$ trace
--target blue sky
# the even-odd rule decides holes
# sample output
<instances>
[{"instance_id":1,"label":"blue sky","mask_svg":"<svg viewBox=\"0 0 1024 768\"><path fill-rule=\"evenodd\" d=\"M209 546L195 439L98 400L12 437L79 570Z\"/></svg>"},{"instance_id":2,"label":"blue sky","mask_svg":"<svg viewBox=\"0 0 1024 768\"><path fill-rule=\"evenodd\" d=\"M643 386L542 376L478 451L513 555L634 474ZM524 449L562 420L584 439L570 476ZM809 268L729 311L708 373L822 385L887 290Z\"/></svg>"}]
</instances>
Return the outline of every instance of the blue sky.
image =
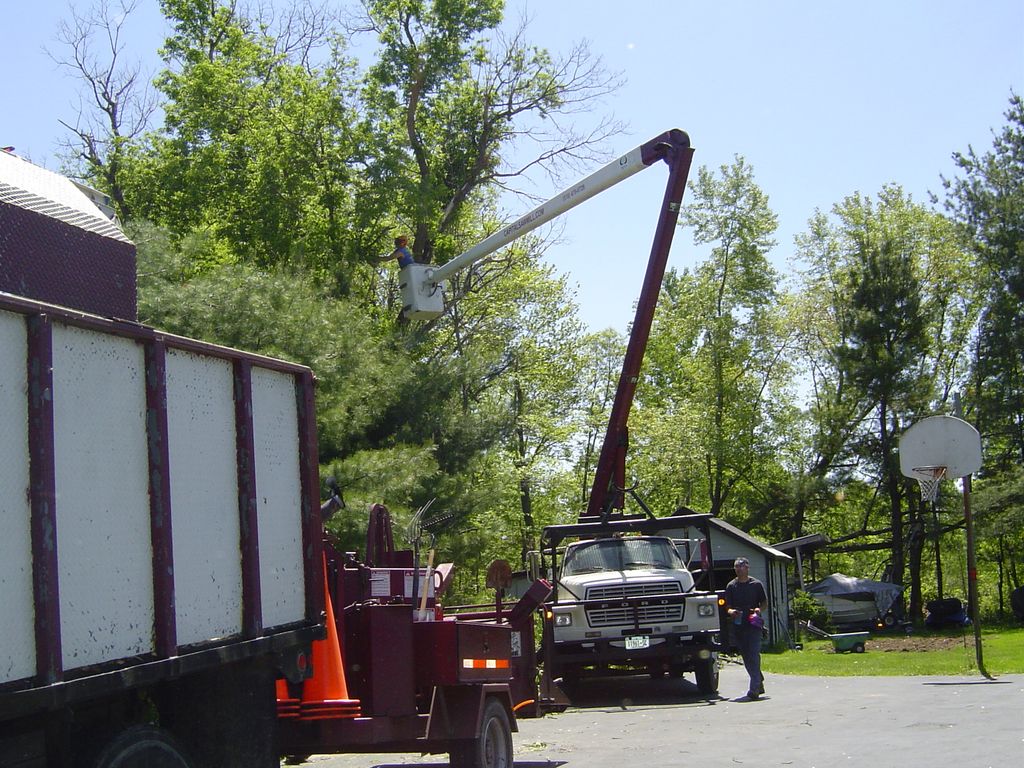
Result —
<instances>
[{"instance_id":1,"label":"blue sky","mask_svg":"<svg viewBox=\"0 0 1024 768\"><path fill-rule=\"evenodd\" d=\"M787 271L794 238L817 208L825 210L855 191L874 196L886 183L899 183L920 203L941 189L940 175L954 175L951 153L971 147L984 152L992 146L992 130L1001 128L1011 91L1024 94L1024 1L984 0L969 5L945 0L905 0L730 2L571 0L509 0L507 15L512 21L525 11L531 19L528 39L557 53L582 39L628 82L603 106L630 128L607 149L619 154L672 127L688 131L696 151L694 164L716 168L744 155L780 220L772 262ZM653 167L565 215L562 242L548 250L548 259L576 283L583 319L593 328L626 328L641 282L667 174ZM49 167L57 167L57 143L66 133L58 121L74 118L77 85L49 59L42 47L60 50L55 41L58 20L67 15L64 0L9 3L0 32L0 98L5 106L0 124L0 144ZM144 59L150 72L159 68L155 50L164 36L156 0L144 0L131 25L131 54ZM682 270L701 258L686 230L677 232L669 265ZM549 197L559 189L540 178L534 192Z\"/></svg>"}]
</instances>

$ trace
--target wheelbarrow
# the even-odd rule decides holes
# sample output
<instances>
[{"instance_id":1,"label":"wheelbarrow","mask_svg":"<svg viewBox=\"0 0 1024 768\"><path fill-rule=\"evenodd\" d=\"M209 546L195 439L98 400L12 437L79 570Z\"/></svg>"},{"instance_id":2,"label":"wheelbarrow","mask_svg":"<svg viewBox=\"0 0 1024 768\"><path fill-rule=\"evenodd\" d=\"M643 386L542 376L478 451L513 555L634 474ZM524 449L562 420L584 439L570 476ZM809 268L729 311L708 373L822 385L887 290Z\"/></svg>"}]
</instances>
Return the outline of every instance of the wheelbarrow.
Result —
<instances>
[{"instance_id":1,"label":"wheelbarrow","mask_svg":"<svg viewBox=\"0 0 1024 768\"><path fill-rule=\"evenodd\" d=\"M835 652L839 653L843 652L864 653L866 649L866 642L871 633L866 631L831 634L815 626L809 621L803 623L807 630L817 636L832 641Z\"/></svg>"}]
</instances>

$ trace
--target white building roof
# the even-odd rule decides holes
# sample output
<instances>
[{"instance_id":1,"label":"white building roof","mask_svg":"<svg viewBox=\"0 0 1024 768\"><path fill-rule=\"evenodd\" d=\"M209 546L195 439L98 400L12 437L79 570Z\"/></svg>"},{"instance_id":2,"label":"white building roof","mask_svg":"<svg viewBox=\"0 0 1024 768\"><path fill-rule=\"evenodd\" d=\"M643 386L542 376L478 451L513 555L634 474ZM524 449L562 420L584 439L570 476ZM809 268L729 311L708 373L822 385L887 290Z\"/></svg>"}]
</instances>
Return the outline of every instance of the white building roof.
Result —
<instances>
[{"instance_id":1,"label":"white building roof","mask_svg":"<svg viewBox=\"0 0 1024 768\"><path fill-rule=\"evenodd\" d=\"M130 242L116 223L106 216L103 212L76 184L66 177L36 165L7 151L0 151L0 201L56 219L75 227L125 242Z\"/></svg>"}]
</instances>

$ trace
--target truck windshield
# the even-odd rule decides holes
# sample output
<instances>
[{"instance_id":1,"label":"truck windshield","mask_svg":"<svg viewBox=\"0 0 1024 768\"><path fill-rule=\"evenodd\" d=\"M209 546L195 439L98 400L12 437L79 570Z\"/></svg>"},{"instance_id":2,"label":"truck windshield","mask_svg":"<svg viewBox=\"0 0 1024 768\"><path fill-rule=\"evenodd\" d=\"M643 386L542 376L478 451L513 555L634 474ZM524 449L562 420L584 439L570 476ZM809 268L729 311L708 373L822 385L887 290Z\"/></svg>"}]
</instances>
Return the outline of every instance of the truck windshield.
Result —
<instances>
[{"instance_id":1,"label":"truck windshield","mask_svg":"<svg viewBox=\"0 0 1024 768\"><path fill-rule=\"evenodd\" d=\"M611 570L650 569L682 569L684 566L674 546L667 539L630 538L601 540L577 545L567 550L561 571L563 576L592 572Z\"/></svg>"}]
</instances>

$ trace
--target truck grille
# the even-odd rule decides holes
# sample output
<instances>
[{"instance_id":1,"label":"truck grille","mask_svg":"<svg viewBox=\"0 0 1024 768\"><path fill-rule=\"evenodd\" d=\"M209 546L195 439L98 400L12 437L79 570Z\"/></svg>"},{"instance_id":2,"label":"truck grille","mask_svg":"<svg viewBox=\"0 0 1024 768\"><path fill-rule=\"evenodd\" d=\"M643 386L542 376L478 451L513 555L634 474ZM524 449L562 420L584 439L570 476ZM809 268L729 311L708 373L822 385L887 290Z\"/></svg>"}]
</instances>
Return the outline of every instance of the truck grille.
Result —
<instances>
[{"instance_id":1,"label":"truck grille","mask_svg":"<svg viewBox=\"0 0 1024 768\"><path fill-rule=\"evenodd\" d=\"M678 582L671 581L658 583L628 584L592 588L587 591L587 600L605 600L616 603L624 598L646 597L650 596L682 593ZM632 608L616 604L606 606L590 605L585 607L588 623L591 627L603 627L634 623L634 612ZM659 605L639 606L636 611L636 619L641 624L650 624L678 622L682 620L684 607L681 603L672 605Z\"/></svg>"},{"instance_id":2,"label":"truck grille","mask_svg":"<svg viewBox=\"0 0 1024 768\"><path fill-rule=\"evenodd\" d=\"M587 590L586 600L603 600L671 594L679 594L681 591L679 583L674 581L664 582L614 585L601 587L592 587Z\"/></svg>"}]
</instances>

